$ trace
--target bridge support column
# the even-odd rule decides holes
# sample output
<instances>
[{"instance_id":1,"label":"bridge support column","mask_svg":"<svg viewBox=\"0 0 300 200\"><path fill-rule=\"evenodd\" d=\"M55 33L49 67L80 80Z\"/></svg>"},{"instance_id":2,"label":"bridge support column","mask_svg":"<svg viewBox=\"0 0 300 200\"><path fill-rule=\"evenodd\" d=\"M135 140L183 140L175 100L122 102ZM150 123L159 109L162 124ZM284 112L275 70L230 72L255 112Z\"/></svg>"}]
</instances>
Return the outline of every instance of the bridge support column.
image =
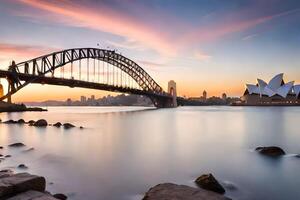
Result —
<instances>
[{"instance_id":1,"label":"bridge support column","mask_svg":"<svg viewBox=\"0 0 300 200\"><path fill-rule=\"evenodd\" d=\"M177 107L177 93L176 82L173 80L172 80L168 82L168 92L171 96L172 94L173 99L172 97L172 102L170 106L171 107Z\"/></svg>"}]
</instances>

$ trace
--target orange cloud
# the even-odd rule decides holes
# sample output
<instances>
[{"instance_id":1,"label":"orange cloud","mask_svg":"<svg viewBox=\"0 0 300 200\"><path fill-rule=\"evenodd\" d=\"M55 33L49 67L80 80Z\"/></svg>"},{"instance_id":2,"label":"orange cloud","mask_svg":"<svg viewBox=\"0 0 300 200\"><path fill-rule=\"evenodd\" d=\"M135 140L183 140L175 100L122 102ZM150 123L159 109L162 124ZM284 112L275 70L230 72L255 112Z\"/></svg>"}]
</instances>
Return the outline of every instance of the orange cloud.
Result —
<instances>
[{"instance_id":1,"label":"orange cloud","mask_svg":"<svg viewBox=\"0 0 300 200\"><path fill-rule=\"evenodd\" d=\"M42 46L24 45L20 45L8 43L0 43L0 67L3 68L7 67L12 60L16 60L14 61L19 62L29 59L51 52L58 49L47 47Z\"/></svg>"},{"instance_id":2,"label":"orange cloud","mask_svg":"<svg viewBox=\"0 0 300 200\"><path fill-rule=\"evenodd\" d=\"M172 54L176 52L176 48L169 39L166 34L156 29L153 29L146 24L138 20L127 15L122 14L104 6L102 6L96 10L92 8L79 5L70 0L58 1L53 1L24 0L18 0L28 6L54 14L54 16L44 15L40 15L38 16L31 13L18 13L18 15L30 17L34 18L34 19L46 17L47 20L55 21L57 23L63 23L67 25L78 27L84 27L102 31L125 37L126 38L136 40L146 46L154 49L161 53L168 54Z\"/></svg>"}]
</instances>

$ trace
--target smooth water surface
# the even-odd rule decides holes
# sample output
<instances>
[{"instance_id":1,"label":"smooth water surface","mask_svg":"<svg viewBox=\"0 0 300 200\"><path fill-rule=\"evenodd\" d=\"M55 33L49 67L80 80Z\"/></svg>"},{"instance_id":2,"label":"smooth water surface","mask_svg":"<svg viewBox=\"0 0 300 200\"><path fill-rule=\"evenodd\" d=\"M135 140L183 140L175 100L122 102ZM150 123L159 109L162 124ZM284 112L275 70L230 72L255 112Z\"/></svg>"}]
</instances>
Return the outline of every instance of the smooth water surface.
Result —
<instances>
[{"instance_id":1,"label":"smooth water surface","mask_svg":"<svg viewBox=\"0 0 300 200\"><path fill-rule=\"evenodd\" d=\"M157 109L133 107L49 107L49 112L1 113L0 117L3 121L9 119L17 120L21 118L27 120L45 118L49 123L62 122L70 122L78 126L85 126L82 130L78 128L67 130L53 127L41 128L30 127L26 125L12 125L0 124L0 145L5 147L0 154L11 154L11 157L0 163L1 170L10 167L17 171L25 171L15 168L19 164L23 163L29 166L28 172L45 176L48 182L47 189L52 192L60 192L68 194L69 199L78 200L87 199L91 200L108 199L120 200L141 199L144 193L151 187L159 183L170 182L195 186L193 182L197 177L204 173L213 173L221 183L232 183L237 187L236 191L227 189L226 195L235 199L248 200L261 200L265 199L280 200L284 199L295 200L300 199L300 159L292 155L300 152L300 107L181 107L174 109ZM279 159L271 159L258 154L253 150L256 146L279 145L289 154ZM14 142L23 142L28 146L21 149L8 148L7 145ZM25 152L21 151L34 146L35 151Z\"/></svg>"}]
</instances>

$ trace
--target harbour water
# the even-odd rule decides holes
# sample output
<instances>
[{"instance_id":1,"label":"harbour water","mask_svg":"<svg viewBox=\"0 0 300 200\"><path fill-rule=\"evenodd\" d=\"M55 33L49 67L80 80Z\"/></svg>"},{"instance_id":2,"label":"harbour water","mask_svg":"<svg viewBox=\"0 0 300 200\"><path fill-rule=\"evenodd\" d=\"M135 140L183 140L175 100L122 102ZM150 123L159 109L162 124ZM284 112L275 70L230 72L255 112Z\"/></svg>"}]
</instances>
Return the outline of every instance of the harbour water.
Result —
<instances>
[{"instance_id":1,"label":"harbour water","mask_svg":"<svg viewBox=\"0 0 300 200\"><path fill-rule=\"evenodd\" d=\"M193 181L203 173L212 173L226 187L226 196L242 200L263 200L267 199L278 200L286 199L293 200L300 200L300 159L293 156L300 153L300 107L212 107L181 107L174 109L158 109L135 107L48 107L48 112L1 113L0 118L4 121L10 119L17 120L21 118L26 121L44 118L50 123L61 122L69 122L77 126L85 126L84 130L77 128L67 130L50 126L46 128L37 128L24 125L14 125L0 124L0 146L4 146L0 154L13 156L0 163L0 169L11 168L18 172L28 172L45 176L48 182L47 190L56 193L60 192L68 195L69 199L78 200L87 199L92 200L107 199L120 200L130 200L141 199L144 193L151 187L159 183L169 182L188 185L196 187ZM288 154L278 159L273 159L260 155L254 151L255 147L274 145L282 147ZM8 149L7 145L15 142L22 142L27 145L22 149ZM26 170L20 170L15 167L22 163L30 167ZM21 150L34 147L34 151L26 152Z\"/></svg>"}]
</instances>

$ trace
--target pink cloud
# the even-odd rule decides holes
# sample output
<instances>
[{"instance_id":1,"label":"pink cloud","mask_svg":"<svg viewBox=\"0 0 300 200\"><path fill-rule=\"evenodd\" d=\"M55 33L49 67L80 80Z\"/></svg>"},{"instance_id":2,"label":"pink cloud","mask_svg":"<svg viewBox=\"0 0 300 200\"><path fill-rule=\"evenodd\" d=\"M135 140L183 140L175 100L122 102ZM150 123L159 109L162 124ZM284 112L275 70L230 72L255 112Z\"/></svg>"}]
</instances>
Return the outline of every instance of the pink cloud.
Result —
<instances>
[{"instance_id":1,"label":"pink cloud","mask_svg":"<svg viewBox=\"0 0 300 200\"><path fill-rule=\"evenodd\" d=\"M27 0L18 0L28 6L48 12L46 15L37 15L30 13L17 14L20 15L35 18L45 18L51 21L77 27L84 27L114 34L127 38L136 40L141 43L162 53L167 54L171 54L176 52L176 48L168 38L167 33L163 33L159 30L153 29L146 24L132 17L113 10L108 7L102 6L96 9L80 5L68 0L60 1L49 1Z\"/></svg>"},{"instance_id":2,"label":"pink cloud","mask_svg":"<svg viewBox=\"0 0 300 200\"><path fill-rule=\"evenodd\" d=\"M43 55L53 51L55 51L58 49L54 48L41 46L27 45L19 45L8 43L0 43L0 63L2 68L7 67L12 60L16 60L14 61L19 62L29 59Z\"/></svg>"}]
</instances>

